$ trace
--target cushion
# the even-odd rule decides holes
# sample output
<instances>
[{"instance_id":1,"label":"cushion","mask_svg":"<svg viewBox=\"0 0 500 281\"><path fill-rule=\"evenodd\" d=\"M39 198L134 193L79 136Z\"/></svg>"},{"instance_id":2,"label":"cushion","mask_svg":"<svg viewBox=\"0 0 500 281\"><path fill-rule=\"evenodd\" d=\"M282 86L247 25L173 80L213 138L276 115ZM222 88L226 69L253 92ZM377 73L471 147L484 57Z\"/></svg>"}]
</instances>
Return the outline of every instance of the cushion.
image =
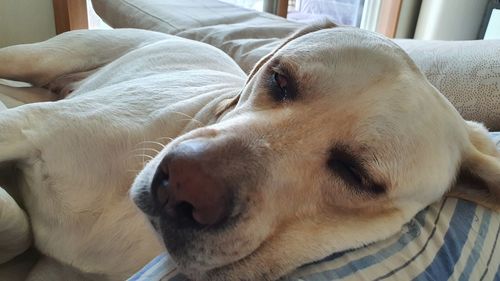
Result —
<instances>
[{"instance_id":1,"label":"cushion","mask_svg":"<svg viewBox=\"0 0 500 281\"><path fill-rule=\"evenodd\" d=\"M421 69L432 84L442 92L458 110L465 119L483 122L490 130L500 130L500 40L447 41L399 40L395 40L412 58Z\"/></svg>"}]
</instances>

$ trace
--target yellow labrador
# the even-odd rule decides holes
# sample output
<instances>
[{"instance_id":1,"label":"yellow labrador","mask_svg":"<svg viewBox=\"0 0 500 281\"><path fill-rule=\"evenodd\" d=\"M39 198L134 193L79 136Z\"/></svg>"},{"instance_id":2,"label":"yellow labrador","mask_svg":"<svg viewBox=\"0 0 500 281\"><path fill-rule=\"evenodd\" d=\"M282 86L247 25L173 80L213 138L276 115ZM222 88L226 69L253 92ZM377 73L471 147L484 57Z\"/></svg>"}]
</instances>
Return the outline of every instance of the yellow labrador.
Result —
<instances>
[{"instance_id":1,"label":"yellow labrador","mask_svg":"<svg viewBox=\"0 0 500 281\"><path fill-rule=\"evenodd\" d=\"M385 238L395 233L420 210L449 193L498 209L500 194L500 162L497 151L481 125L464 121L453 107L425 78L408 56L391 41L371 32L325 24L306 28L293 35L282 46L259 62L248 78L228 56L208 45L157 33L136 30L82 31L67 33L43 43L0 49L0 77L25 81L53 89L65 98L56 102L31 104L0 113L0 161L21 170L22 176L16 187L21 192L36 246L45 257L30 274L29 280L123 280L160 252L164 243L181 270L194 280L275 280L303 264L318 260L335 252L357 247ZM11 213L9 220L19 222L0 234L0 245L25 228L26 217L20 211ZM141 215L128 196L130 186L132 200L148 217ZM465 175L469 184L455 181L459 175ZM5 260L27 246L21 243ZM18 210L11 199L7 204Z\"/></svg>"}]
</instances>

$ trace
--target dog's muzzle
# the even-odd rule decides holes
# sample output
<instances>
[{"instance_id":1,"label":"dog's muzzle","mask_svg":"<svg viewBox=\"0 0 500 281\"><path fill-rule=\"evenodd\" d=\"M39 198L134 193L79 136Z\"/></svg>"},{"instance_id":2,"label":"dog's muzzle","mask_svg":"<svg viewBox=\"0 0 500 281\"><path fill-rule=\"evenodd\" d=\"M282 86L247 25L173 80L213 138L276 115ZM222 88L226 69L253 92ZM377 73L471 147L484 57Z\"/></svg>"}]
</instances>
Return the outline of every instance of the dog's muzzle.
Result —
<instances>
[{"instance_id":1,"label":"dog's muzzle","mask_svg":"<svg viewBox=\"0 0 500 281\"><path fill-rule=\"evenodd\" d=\"M151 185L151 194L155 208L159 211L160 215L173 223L179 228L190 227L201 227L214 226L224 221L231 213L232 194L230 189L219 176L211 172L214 164L217 160L217 154L222 152L216 150L209 140L203 139L195 139L182 142L169 151L158 166Z\"/></svg>"}]
</instances>

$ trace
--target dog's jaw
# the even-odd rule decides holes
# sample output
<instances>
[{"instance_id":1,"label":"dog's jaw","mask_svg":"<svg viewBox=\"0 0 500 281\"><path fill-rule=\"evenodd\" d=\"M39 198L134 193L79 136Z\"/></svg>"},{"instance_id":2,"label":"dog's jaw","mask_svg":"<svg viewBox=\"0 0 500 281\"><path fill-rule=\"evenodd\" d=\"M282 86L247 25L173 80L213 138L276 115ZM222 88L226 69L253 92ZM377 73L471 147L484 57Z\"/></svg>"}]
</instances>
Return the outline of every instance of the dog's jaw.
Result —
<instances>
[{"instance_id":1,"label":"dog's jaw","mask_svg":"<svg viewBox=\"0 0 500 281\"><path fill-rule=\"evenodd\" d=\"M361 247L373 242L388 238L401 230L401 226L417 213L423 206L410 203L405 206L405 211L395 208L387 211L386 217L366 221L364 225L356 229L351 225L337 226L332 222L326 227L313 221L299 222L294 225L276 229L274 234L263 243L253 252L240 260L203 273L189 276L195 280L220 281L242 280L255 281L274 281L285 276L304 264L324 259L334 253ZM366 238L366 233L371 233L370 238ZM382 223L387 227L379 228Z\"/></svg>"},{"instance_id":2,"label":"dog's jaw","mask_svg":"<svg viewBox=\"0 0 500 281\"><path fill-rule=\"evenodd\" d=\"M156 170L164 155L174 143L165 148L160 154L147 164L136 178L130 191L130 196L136 205L146 216L155 229L158 235L163 241L169 253L179 266L180 270L196 280L204 280L212 275L223 276L233 264L245 259L259 248L270 232L270 223L260 214L256 214L254 209L248 209L248 205L260 206L257 202L238 199L235 207L229 219L222 226L215 229L178 229L165 217L161 210L156 209L152 202L151 185ZM218 277L212 280L235 280L233 279L222 279ZM248 197L241 194L237 197Z\"/></svg>"}]
</instances>

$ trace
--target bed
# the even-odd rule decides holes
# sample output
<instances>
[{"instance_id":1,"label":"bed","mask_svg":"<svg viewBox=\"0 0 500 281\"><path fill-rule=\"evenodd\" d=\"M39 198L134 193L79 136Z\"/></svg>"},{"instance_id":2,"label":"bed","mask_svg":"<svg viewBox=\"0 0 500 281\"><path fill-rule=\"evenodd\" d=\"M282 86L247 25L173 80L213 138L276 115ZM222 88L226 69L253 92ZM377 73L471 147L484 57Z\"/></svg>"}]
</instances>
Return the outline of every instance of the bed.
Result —
<instances>
[{"instance_id":1,"label":"bed","mask_svg":"<svg viewBox=\"0 0 500 281\"><path fill-rule=\"evenodd\" d=\"M500 214L481 207L469 202L452 198L445 198L421 211L395 235L388 239L360 248L333 254L327 258L303 266L281 280L306 280L310 281L343 280L500 280L500 246L498 240L500 232ZM94 7L107 23L114 27L132 27L159 31L212 44L226 52L248 73L256 61L279 44L281 40L304 24L288 21L271 15L244 9L213 0L197 0L182 2L171 0L119 0L115 1L93 0ZM482 121L492 130L500 130L500 41L446 42L425 42L409 40L398 40L399 44L411 55L433 84L445 94L465 118ZM24 103L53 100L54 96L48 91L9 81L0 81L0 103L2 108L18 106ZM128 280L133 281L146 280L150 281L161 280L176 281L187 280L177 272L175 264L166 252L147 264ZM490 133L492 137L500 150L500 133Z\"/></svg>"}]
</instances>

